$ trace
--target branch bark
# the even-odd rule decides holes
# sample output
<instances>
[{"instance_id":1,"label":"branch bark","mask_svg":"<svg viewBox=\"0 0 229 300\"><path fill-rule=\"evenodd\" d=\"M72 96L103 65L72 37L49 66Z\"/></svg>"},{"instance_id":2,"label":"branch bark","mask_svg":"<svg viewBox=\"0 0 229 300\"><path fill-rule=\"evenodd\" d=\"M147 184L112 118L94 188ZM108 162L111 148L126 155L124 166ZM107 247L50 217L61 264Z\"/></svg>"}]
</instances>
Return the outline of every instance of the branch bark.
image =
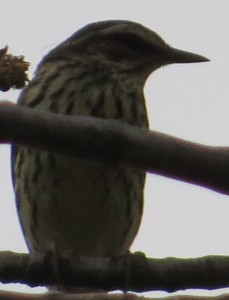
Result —
<instances>
[{"instance_id":1,"label":"branch bark","mask_svg":"<svg viewBox=\"0 0 229 300\"><path fill-rule=\"evenodd\" d=\"M157 259L147 258L142 254L138 253L124 256L107 258L87 258L75 256L71 253L67 252L63 252L49 251L44 253L28 254L18 254L6 251L0 253L0 281L4 283L24 283L32 287L37 286L56 286L66 288L83 288L98 289L106 291L112 291L116 290L142 292L160 290L171 292L186 289L212 289L228 287L229 283L229 257L225 256L210 256L188 259L173 258Z\"/></svg>"},{"instance_id":2,"label":"branch bark","mask_svg":"<svg viewBox=\"0 0 229 300\"><path fill-rule=\"evenodd\" d=\"M17 144L70 156L80 159L102 164L112 167L117 165L142 169L156 174L184 181L202 186L224 194L229 194L229 147L218 147L208 146L179 139L168 135L131 126L124 124L120 121L99 119L91 117L73 116L69 116L45 112L27 108L4 101L0 105L0 143L6 143Z\"/></svg>"},{"instance_id":3,"label":"branch bark","mask_svg":"<svg viewBox=\"0 0 229 300\"><path fill-rule=\"evenodd\" d=\"M225 294L218 296L205 296L177 295L166 297L160 298L144 297L129 293L115 294L100 293L80 294L67 294L57 293L35 294L29 294L13 292L5 291L0 291L0 299L9 300L229 300L229 294Z\"/></svg>"}]
</instances>

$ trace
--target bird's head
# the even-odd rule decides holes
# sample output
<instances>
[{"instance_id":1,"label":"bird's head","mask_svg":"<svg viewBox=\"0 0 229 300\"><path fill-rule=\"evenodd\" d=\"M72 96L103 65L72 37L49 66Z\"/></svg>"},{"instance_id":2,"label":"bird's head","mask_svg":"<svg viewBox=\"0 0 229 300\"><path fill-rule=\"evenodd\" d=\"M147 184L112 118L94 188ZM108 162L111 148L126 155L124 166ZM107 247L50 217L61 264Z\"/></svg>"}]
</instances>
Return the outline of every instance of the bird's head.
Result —
<instances>
[{"instance_id":1,"label":"bird's head","mask_svg":"<svg viewBox=\"0 0 229 300\"><path fill-rule=\"evenodd\" d=\"M80 58L86 61L96 61L102 64L106 64L110 67L119 68L122 70L139 72L147 76L155 70L162 66L174 63L183 63L204 62L210 60L203 56L171 47L155 32L137 23L129 21L116 20L112 21L104 21L90 24L75 33L47 55L45 60L60 59L67 56Z\"/></svg>"}]
</instances>

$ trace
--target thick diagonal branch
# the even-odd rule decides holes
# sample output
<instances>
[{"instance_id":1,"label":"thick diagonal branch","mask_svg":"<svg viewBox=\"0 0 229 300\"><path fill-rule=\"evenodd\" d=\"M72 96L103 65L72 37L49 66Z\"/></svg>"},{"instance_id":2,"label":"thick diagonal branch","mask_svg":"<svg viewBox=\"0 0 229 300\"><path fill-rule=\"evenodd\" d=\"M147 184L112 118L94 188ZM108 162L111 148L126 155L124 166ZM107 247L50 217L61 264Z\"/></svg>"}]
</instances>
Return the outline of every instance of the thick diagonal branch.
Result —
<instances>
[{"instance_id":1,"label":"thick diagonal branch","mask_svg":"<svg viewBox=\"0 0 229 300\"><path fill-rule=\"evenodd\" d=\"M119 165L142 169L157 174L203 186L222 193L229 194L229 147L216 147L203 145L186 141L160 133L130 126L114 120L104 120L91 117L73 116L69 116L39 111L12 104L8 102L2 102L0 106L0 142L24 145L30 147L54 152L97 163L101 163L111 167Z\"/></svg>"}]
</instances>

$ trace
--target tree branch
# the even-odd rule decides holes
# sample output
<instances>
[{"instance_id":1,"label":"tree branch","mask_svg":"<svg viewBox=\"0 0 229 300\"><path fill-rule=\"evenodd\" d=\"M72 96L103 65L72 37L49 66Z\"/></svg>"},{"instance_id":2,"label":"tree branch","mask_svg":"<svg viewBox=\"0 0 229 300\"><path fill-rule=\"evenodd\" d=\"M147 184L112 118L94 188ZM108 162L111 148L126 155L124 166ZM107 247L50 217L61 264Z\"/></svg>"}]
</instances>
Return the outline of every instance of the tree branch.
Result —
<instances>
[{"instance_id":1,"label":"tree branch","mask_svg":"<svg viewBox=\"0 0 229 300\"><path fill-rule=\"evenodd\" d=\"M166 297L161 298L155 297L157 298L139 296L135 294L128 293L116 294L99 293L79 294L67 294L57 293L35 294L29 294L13 292L5 291L0 291L0 299L9 300L229 300L229 294L225 294L217 296L205 296L177 295Z\"/></svg>"},{"instance_id":2,"label":"tree branch","mask_svg":"<svg viewBox=\"0 0 229 300\"><path fill-rule=\"evenodd\" d=\"M142 254L138 253L124 256L107 258L88 258L80 257L68 252L58 253L55 251L49 251L44 253L28 254L18 254L6 251L0 253L0 281L4 283L24 283L32 287L37 286L61 286L65 288L83 288L98 289L106 291L112 291L116 290L140 292L163 290L169 292L186 289L212 289L228 287L229 283L229 257L225 256L210 256L188 259L173 258L157 259L147 258Z\"/></svg>"},{"instance_id":3,"label":"tree branch","mask_svg":"<svg viewBox=\"0 0 229 300\"><path fill-rule=\"evenodd\" d=\"M126 125L119 121L99 119L98 118L77 116L69 116L40 111L19 106L3 100L0 106L0 143L8 143L17 144L66 155L96 163L104 164L110 167L118 165L142 169L157 174L184 181L202 186L216 191L222 193L229 194L229 147L215 147L198 144L183 140L160 133Z\"/></svg>"}]
</instances>

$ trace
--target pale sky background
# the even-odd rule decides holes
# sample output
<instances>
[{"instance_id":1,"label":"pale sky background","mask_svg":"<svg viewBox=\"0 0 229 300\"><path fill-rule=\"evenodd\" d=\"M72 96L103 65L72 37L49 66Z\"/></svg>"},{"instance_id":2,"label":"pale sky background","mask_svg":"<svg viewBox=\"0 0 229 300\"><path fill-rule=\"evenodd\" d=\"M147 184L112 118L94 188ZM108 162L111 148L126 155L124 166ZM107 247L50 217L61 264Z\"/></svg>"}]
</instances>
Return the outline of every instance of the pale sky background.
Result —
<instances>
[{"instance_id":1,"label":"pale sky background","mask_svg":"<svg viewBox=\"0 0 229 300\"><path fill-rule=\"evenodd\" d=\"M41 57L54 47L81 27L91 22L109 19L126 19L139 22L157 32L172 46L204 55L211 59L211 63L173 65L158 70L148 80L145 90L151 128L175 136L189 140L210 145L229 146L228 126L229 108L229 90L228 79L229 61L228 57L229 49L229 1L225 0L144 0L138 1L111 0L78 1L68 0L14 0L1 1L0 16L0 48L8 44L11 53L17 55L23 54L31 64L30 77ZM165 257L169 256L184 257L195 257L213 254L218 255L229 255L229 201L229 197L200 187L149 174L145 191L145 212L140 231L131 249L145 252L148 257ZM10 250L24 253L26 249L17 219L12 188L10 172L9 146L0 146L0 250ZM18 95L18 90L6 93L0 93L0 99L7 99L15 102ZM8 286L1 285L0 288L12 288ZM12 289L20 290L18 285ZM205 292L209 295L213 292Z\"/></svg>"}]
</instances>

